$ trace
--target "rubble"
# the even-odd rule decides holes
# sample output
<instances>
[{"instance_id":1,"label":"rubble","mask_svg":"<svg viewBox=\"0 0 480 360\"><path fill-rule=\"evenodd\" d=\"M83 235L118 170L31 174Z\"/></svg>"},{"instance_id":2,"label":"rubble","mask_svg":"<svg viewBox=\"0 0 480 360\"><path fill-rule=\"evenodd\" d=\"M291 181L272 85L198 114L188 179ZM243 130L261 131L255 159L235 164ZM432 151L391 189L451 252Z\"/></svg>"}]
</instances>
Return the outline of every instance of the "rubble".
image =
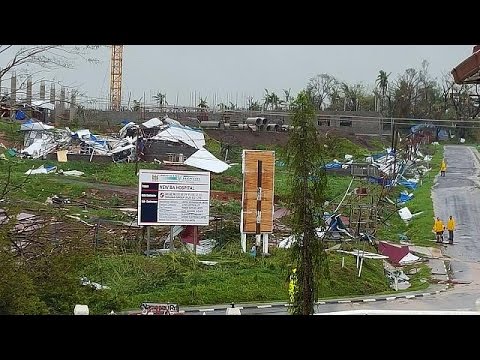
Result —
<instances>
[{"instance_id":1,"label":"rubble","mask_svg":"<svg viewBox=\"0 0 480 360\"><path fill-rule=\"evenodd\" d=\"M48 166L42 165L36 169L30 169L25 172L25 175L29 175L46 174L51 173L56 171L57 167L55 166Z\"/></svg>"},{"instance_id":2,"label":"rubble","mask_svg":"<svg viewBox=\"0 0 480 360\"><path fill-rule=\"evenodd\" d=\"M83 277L79 280L81 280L81 285L84 286L89 286L93 288L95 290L99 290L110 289L110 287L94 282L90 281L87 277Z\"/></svg>"},{"instance_id":3,"label":"rubble","mask_svg":"<svg viewBox=\"0 0 480 360\"><path fill-rule=\"evenodd\" d=\"M162 119L153 118L139 125L132 122L126 122L117 135L111 136L106 136L94 134L88 129L80 129L72 132L68 127L61 129L31 119L21 125L21 131L25 132L24 141L24 147L20 152L20 156L36 159L45 157L50 154L56 153L56 158L51 158L62 162L68 162L69 155L84 155L80 159L92 161L94 157L101 156L108 157L115 163L145 160L146 151L150 151L153 156L160 156L164 157L162 164L184 164L204 170L220 173L228 169L231 166L218 159L205 148L205 138L202 130L182 125L177 121L166 116ZM152 146L156 141L165 144L154 150ZM179 155L174 160L171 155Z\"/></svg>"}]
</instances>

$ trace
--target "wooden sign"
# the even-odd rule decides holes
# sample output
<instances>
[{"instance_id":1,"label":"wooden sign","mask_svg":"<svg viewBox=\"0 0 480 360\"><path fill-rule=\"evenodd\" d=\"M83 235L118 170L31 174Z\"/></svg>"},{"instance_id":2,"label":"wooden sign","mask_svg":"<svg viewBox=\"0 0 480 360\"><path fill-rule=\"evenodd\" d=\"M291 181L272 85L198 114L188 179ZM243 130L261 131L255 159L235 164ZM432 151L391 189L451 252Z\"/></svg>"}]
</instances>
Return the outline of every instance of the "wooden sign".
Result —
<instances>
[{"instance_id":1,"label":"wooden sign","mask_svg":"<svg viewBox=\"0 0 480 360\"><path fill-rule=\"evenodd\" d=\"M243 177L242 212L241 232L248 234L257 234L272 233L273 229L274 183L275 161L275 155L274 151L255 150L244 150L242 167Z\"/></svg>"}]
</instances>

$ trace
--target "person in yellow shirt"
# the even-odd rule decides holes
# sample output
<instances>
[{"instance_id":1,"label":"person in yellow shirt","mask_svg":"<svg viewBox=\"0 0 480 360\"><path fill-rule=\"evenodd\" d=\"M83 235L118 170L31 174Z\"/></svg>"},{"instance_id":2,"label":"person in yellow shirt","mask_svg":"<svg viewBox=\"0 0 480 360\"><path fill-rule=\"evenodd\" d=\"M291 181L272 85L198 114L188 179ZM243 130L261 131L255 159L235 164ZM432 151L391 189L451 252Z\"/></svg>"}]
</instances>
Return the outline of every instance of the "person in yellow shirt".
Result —
<instances>
[{"instance_id":1,"label":"person in yellow shirt","mask_svg":"<svg viewBox=\"0 0 480 360\"><path fill-rule=\"evenodd\" d=\"M445 177L446 168L446 164L445 159L442 159L441 166L440 164L441 177Z\"/></svg>"},{"instance_id":2,"label":"person in yellow shirt","mask_svg":"<svg viewBox=\"0 0 480 360\"><path fill-rule=\"evenodd\" d=\"M445 229L445 227L442 221L439 217L437 217L434 223L433 230L435 232L436 236L436 242L439 243L443 243L443 233Z\"/></svg>"},{"instance_id":3,"label":"person in yellow shirt","mask_svg":"<svg viewBox=\"0 0 480 360\"><path fill-rule=\"evenodd\" d=\"M453 233L455 229L455 221L452 216L450 216L447 222L447 229L449 233L449 244L453 244Z\"/></svg>"},{"instance_id":4,"label":"person in yellow shirt","mask_svg":"<svg viewBox=\"0 0 480 360\"><path fill-rule=\"evenodd\" d=\"M295 299L295 294L297 290L297 275L296 273L297 269L293 267L291 275L289 277L290 281L289 282L288 292L289 294L290 304L293 304Z\"/></svg>"}]
</instances>

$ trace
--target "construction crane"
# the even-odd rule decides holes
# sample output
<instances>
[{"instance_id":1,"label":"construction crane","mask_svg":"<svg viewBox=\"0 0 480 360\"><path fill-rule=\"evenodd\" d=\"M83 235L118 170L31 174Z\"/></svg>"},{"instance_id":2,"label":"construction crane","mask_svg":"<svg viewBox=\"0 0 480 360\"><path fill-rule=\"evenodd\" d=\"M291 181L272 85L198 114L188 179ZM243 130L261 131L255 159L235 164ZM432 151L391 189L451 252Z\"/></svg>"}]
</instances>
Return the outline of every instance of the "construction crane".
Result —
<instances>
[{"instance_id":1,"label":"construction crane","mask_svg":"<svg viewBox=\"0 0 480 360\"><path fill-rule=\"evenodd\" d=\"M122 71L123 45L111 45L111 61L110 96L110 104L111 110L119 111L121 107L122 79Z\"/></svg>"}]
</instances>

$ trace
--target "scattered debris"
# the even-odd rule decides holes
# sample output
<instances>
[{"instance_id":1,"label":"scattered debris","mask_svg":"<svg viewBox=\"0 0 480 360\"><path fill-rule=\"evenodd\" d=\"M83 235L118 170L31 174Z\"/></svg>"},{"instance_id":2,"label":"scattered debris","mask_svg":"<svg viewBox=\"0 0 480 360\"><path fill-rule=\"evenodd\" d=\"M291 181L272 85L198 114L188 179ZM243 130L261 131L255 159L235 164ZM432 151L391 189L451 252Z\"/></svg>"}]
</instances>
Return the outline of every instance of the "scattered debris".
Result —
<instances>
[{"instance_id":1,"label":"scattered debris","mask_svg":"<svg viewBox=\"0 0 480 360\"><path fill-rule=\"evenodd\" d=\"M198 261L201 263L208 266L213 266L219 263L216 261L209 261L201 260L203 261Z\"/></svg>"},{"instance_id":2,"label":"scattered debris","mask_svg":"<svg viewBox=\"0 0 480 360\"><path fill-rule=\"evenodd\" d=\"M411 253L408 246L394 244L383 241L378 242L378 252L386 256L387 256L390 262L395 265L404 265L411 264L420 260L420 258L416 256Z\"/></svg>"},{"instance_id":3,"label":"scattered debris","mask_svg":"<svg viewBox=\"0 0 480 360\"><path fill-rule=\"evenodd\" d=\"M216 244L216 241L212 239L207 239L209 240L201 240L196 246L196 254L199 255L207 255L211 253ZM185 243L186 247L192 252L193 252L193 246L195 246L191 243Z\"/></svg>"},{"instance_id":4,"label":"scattered debris","mask_svg":"<svg viewBox=\"0 0 480 360\"><path fill-rule=\"evenodd\" d=\"M89 286L96 290L110 289L110 287L103 285L100 284L95 282L91 282L87 277L82 277L81 280L81 285L84 286Z\"/></svg>"},{"instance_id":5,"label":"scattered debris","mask_svg":"<svg viewBox=\"0 0 480 360\"><path fill-rule=\"evenodd\" d=\"M398 211L399 214L403 221L408 221L412 219L412 215L408 207L404 207L399 210Z\"/></svg>"},{"instance_id":6,"label":"scattered debris","mask_svg":"<svg viewBox=\"0 0 480 360\"><path fill-rule=\"evenodd\" d=\"M55 171L58 168L55 166L50 166L44 167L46 166L42 165L39 168L35 169L30 169L25 172L25 176L26 175L47 174Z\"/></svg>"},{"instance_id":7,"label":"scattered debris","mask_svg":"<svg viewBox=\"0 0 480 360\"><path fill-rule=\"evenodd\" d=\"M84 175L84 172L75 170L63 171L61 170L57 173L62 174L68 176L73 176L78 177Z\"/></svg>"},{"instance_id":8,"label":"scattered debris","mask_svg":"<svg viewBox=\"0 0 480 360\"><path fill-rule=\"evenodd\" d=\"M183 164L191 166L198 168L216 173L221 173L231 167L224 162L218 159L212 154L207 150L205 148L201 148L188 158Z\"/></svg>"}]
</instances>

